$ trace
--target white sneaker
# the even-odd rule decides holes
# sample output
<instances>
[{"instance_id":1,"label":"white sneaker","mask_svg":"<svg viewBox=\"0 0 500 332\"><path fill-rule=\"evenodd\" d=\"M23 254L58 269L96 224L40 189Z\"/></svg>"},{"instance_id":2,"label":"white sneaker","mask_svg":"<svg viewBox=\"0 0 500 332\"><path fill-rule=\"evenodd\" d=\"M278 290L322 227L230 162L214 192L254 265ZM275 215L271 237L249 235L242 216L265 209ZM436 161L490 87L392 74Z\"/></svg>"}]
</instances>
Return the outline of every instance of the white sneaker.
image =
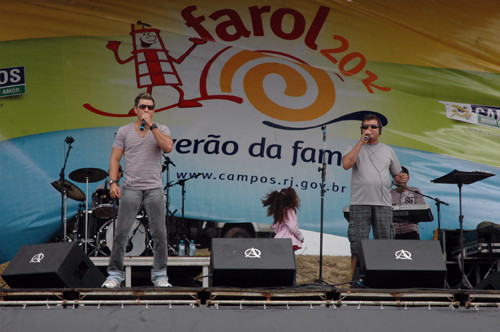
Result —
<instances>
[{"instance_id":1,"label":"white sneaker","mask_svg":"<svg viewBox=\"0 0 500 332\"><path fill-rule=\"evenodd\" d=\"M154 281L154 286L157 287L172 287L172 286L168 281L167 279L161 279L159 280L155 282Z\"/></svg>"},{"instance_id":2,"label":"white sneaker","mask_svg":"<svg viewBox=\"0 0 500 332\"><path fill-rule=\"evenodd\" d=\"M116 288L120 287L120 284L114 279L108 279L110 278L106 279L104 283L103 283L101 287L104 288Z\"/></svg>"}]
</instances>

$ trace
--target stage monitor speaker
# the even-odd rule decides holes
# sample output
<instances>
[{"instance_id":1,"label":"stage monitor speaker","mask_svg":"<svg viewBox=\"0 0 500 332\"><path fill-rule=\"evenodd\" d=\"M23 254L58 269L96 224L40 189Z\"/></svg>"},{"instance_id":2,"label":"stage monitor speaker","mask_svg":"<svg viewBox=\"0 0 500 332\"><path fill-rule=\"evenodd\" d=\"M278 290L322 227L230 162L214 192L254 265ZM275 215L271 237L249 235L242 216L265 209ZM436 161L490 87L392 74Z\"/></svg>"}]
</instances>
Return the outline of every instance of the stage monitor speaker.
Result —
<instances>
[{"instance_id":1,"label":"stage monitor speaker","mask_svg":"<svg viewBox=\"0 0 500 332\"><path fill-rule=\"evenodd\" d=\"M443 256L439 242L432 240L362 240L356 268L355 276L358 275L362 285L372 288L444 288L447 268Z\"/></svg>"},{"instance_id":2,"label":"stage monitor speaker","mask_svg":"<svg viewBox=\"0 0 500 332\"><path fill-rule=\"evenodd\" d=\"M494 271L491 273L474 287L474 288L478 289L489 290L500 290L500 271Z\"/></svg>"},{"instance_id":3,"label":"stage monitor speaker","mask_svg":"<svg viewBox=\"0 0 500 332\"><path fill-rule=\"evenodd\" d=\"M91 288L100 287L105 280L104 276L79 246L72 242L62 242L58 243L53 243L30 245L22 246L8 265L3 274L2 277L11 288Z\"/></svg>"},{"instance_id":4,"label":"stage monitor speaker","mask_svg":"<svg viewBox=\"0 0 500 332\"><path fill-rule=\"evenodd\" d=\"M295 285L296 269L295 255L293 249L291 239L249 238L212 238L211 259L211 286L234 287L246 288L257 287L272 287L291 286Z\"/></svg>"}]
</instances>

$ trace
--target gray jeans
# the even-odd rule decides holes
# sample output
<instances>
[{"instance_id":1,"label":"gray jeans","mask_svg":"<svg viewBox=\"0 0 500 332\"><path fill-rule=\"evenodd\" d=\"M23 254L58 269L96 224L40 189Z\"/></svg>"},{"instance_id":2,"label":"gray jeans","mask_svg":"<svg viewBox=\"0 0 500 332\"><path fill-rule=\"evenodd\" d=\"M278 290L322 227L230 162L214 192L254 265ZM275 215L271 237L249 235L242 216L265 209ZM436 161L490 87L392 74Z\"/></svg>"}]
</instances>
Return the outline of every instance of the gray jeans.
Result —
<instances>
[{"instance_id":1,"label":"gray jeans","mask_svg":"<svg viewBox=\"0 0 500 332\"><path fill-rule=\"evenodd\" d=\"M146 190L137 190L124 188L121 192L120 204L111 254L108 267L108 275L120 282L124 280L124 268L123 263L131 229L137 216L141 204L143 204L147 214L153 242L154 255L152 271L152 281L167 277L168 240L165 219L165 213L166 211L164 194L162 188Z\"/></svg>"}]
</instances>

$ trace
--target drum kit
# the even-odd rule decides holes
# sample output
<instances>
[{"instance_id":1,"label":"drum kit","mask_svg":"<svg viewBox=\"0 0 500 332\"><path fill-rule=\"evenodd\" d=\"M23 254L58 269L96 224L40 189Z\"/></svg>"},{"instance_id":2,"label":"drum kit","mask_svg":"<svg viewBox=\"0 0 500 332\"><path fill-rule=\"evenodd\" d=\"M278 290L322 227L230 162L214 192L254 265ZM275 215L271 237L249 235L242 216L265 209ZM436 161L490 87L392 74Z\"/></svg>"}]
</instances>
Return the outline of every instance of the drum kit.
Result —
<instances>
[{"instance_id":1,"label":"drum kit","mask_svg":"<svg viewBox=\"0 0 500 332\"><path fill-rule=\"evenodd\" d=\"M109 256L112 249L114 231L119 205L118 200L112 198L106 182L95 190L91 198L91 209L88 208L89 184L105 180L109 174L100 168L81 168L70 173L68 178L79 183L85 183L86 187L85 193L73 183L67 180L61 179L51 183L54 188L63 195L62 219L63 227L63 241L76 241L88 256ZM130 240L126 250L126 256L140 256L152 247L147 217L143 208L138 213L130 235ZM82 202L78 211L68 222L67 217L67 198Z\"/></svg>"},{"instance_id":2,"label":"drum kit","mask_svg":"<svg viewBox=\"0 0 500 332\"><path fill-rule=\"evenodd\" d=\"M59 179L50 184L61 194L61 215L62 241L68 242L73 241L77 242L88 256L109 256L112 248L118 209L118 200L112 198L106 182L103 187L99 186L92 195L91 208L89 210L89 183L99 182L107 178L109 173L99 168L81 168L70 173L68 178L79 183L85 183L86 187L85 193L74 184L65 178L65 171L68 158L74 141L73 137L69 136L64 139L69 148L65 151L64 163L59 174ZM144 208L140 207L134 225L131 230L129 242L127 246L125 256L140 256L154 253L152 239L149 229L149 223ZM169 217L175 215L169 209L169 187L179 184L183 187L182 192L182 223L184 226L184 201L185 193L184 182L192 178L180 180L176 183L170 185L169 174L169 164L176 165L171 162L169 157L164 154L165 159L162 172L167 171L166 202L167 217L165 222L169 225ZM67 201L68 198L81 202L79 210L69 223L71 230L68 235ZM180 238L187 239L185 229L180 232L169 233L169 239L172 235L178 244ZM169 245L169 254L179 254L174 248Z\"/></svg>"}]
</instances>

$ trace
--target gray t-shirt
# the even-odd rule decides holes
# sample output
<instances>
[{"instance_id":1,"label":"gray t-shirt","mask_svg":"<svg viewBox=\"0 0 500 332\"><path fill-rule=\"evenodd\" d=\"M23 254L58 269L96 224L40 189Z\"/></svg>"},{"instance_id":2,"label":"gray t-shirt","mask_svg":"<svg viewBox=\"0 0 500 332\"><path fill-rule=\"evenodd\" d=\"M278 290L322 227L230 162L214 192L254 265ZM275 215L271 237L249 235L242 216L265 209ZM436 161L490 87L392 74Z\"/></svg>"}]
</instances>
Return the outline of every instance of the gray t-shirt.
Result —
<instances>
[{"instance_id":1,"label":"gray t-shirt","mask_svg":"<svg viewBox=\"0 0 500 332\"><path fill-rule=\"evenodd\" d=\"M360 152L352 169L351 188L351 205L368 205L391 206L392 201L390 192L392 184L392 179L391 175L394 176L401 172L401 167L399 161L392 148L385 144L379 142L375 144L366 144L362 146ZM351 151L354 146L350 145L344 154L345 155Z\"/></svg>"},{"instance_id":2,"label":"gray t-shirt","mask_svg":"<svg viewBox=\"0 0 500 332\"><path fill-rule=\"evenodd\" d=\"M130 123L119 128L114 141L113 147L124 150L124 170L125 174L122 187L140 190L145 190L162 187L163 186L162 177L162 154L163 150L159 147L150 129L143 139L134 128L134 123ZM168 127L164 125L157 125L159 129L163 134L170 135Z\"/></svg>"},{"instance_id":3,"label":"gray t-shirt","mask_svg":"<svg viewBox=\"0 0 500 332\"><path fill-rule=\"evenodd\" d=\"M391 190L392 201L392 205L397 206L411 205L418 204L425 204L424 197L420 194L421 192L419 188L415 187L410 187L408 186L406 190L400 192L395 189ZM395 228L396 234L408 233L413 231L419 233L419 226L417 222L407 222L394 216L393 221L395 224Z\"/></svg>"}]
</instances>

